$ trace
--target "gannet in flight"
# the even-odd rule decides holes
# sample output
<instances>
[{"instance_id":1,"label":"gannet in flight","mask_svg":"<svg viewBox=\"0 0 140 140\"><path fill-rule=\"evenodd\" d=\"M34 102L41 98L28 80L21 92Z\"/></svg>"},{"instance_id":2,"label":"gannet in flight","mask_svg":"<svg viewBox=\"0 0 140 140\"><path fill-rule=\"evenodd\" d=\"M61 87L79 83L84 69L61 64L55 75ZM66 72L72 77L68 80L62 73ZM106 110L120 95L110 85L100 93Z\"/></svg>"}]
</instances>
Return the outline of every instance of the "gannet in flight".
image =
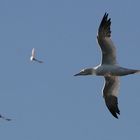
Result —
<instances>
[{"instance_id":1,"label":"gannet in flight","mask_svg":"<svg viewBox=\"0 0 140 140\"><path fill-rule=\"evenodd\" d=\"M35 61L41 63L43 63L43 61L41 61L35 58L35 49L33 47L30 59L31 61Z\"/></svg>"},{"instance_id":2,"label":"gannet in flight","mask_svg":"<svg viewBox=\"0 0 140 140\"><path fill-rule=\"evenodd\" d=\"M98 43L102 52L102 60L101 64L95 67L91 68L84 69L79 72L81 73L75 74L75 76L86 75L91 75L104 76L105 82L103 90L102 89L104 100L105 98L105 103L107 107L111 113L115 118L118 118L117 114L120 114L120 111L118 107L118 99L117 99L119 87L119 77L122 76L123 76L136 73L140 73L140 70L137 70L120 67L117 62L116 57L116 52L115 47L111 39L111 32L110 28L111 24L111 18L108 18L108 13L105 13L99 27L97 37Z\"/></svg>"}]
</instances>

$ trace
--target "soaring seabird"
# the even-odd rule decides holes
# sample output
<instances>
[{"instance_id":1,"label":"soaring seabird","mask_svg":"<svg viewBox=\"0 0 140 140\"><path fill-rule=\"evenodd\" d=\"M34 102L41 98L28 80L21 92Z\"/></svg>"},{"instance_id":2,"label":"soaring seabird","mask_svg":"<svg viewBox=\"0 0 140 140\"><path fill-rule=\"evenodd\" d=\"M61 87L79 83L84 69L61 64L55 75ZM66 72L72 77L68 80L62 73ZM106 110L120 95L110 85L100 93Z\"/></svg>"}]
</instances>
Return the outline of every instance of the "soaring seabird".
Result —
<instances>
[{"instance_id":1,"label":"soaring seabird","mask_svg":"<svg viewBox=\"0 0 140 140\"><path fill-rule=\"evenodd\" d=\"M81 70L78 74L75 74L75 76L87 75L91 75L104 76L105 81L104 86L102 92L103 92L103 96L105 100L105 103L107 107L111 113L115 118L118 118L117 114L121 115L120 114L120 111L118 107L118 99L117 99L119 88L119 77L122 76L123 76L136 73L140 73L140 70L137 70L125 68L118 65L116 58L116 50L114 45L111 39L111 28L110 30L111 22L111 18L108 18L108 13L105 13L99 27L97 36L97 40L99 45L102 52L102 62L98 66Z\"/></svg>"},{"instance_id":2,"label":"soaring seabird","mask_svg":"<svg viewBox=\"0 0 140 140\"><path fill-rule=\"evenodd\" d=\"M35 58L35 49L33 47L31 54L30 60L33 61L40 62L38 63L43 63L43 61L41 61Z\"/></svg>"},{"instance_id":3,"label":"soaring seabird","mask_svg":"<svg viewBox=\"0 0 140 140\"><path fill-rule=\"evenodd\" d=\"M1 118L7 121L11 121L11 119L9 118L7 118L3 116L0 114L0 118Z\"/></svg>"}]
</instances>

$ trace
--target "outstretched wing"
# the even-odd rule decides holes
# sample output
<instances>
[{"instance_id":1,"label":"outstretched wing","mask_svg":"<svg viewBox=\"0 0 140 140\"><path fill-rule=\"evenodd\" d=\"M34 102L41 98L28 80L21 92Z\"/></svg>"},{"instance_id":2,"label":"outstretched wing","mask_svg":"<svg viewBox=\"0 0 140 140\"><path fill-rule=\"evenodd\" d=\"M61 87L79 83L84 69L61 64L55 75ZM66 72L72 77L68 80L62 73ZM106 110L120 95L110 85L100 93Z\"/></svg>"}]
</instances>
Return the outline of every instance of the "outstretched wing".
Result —
<instances>
[{"instance_id":1,"label":"outstretched wing","mask_svg":"<svg viewBox=\"0 0 140 140\"><path fill-rule=\"evenodd\" d=\"M120 84L119 79L119 77L117 76L109 76L105 77L105 85L103 91L103 96L105 100L106 105L109 110L114 117L118 118L117 114L121 114L120 113L118 106L118 101L117 97L119 88L119 82Z\"/></svg>"},{"instance_id":2,"label":"outstretched wing","mask_svg":"<svg viewBox=\"0 0 140 140\"><path fill-rule=\"evenodd\" d=\"M39 63L43 63L43 61L33 58L35 59L33 60Z\"/></svg>"},{"instance_id":3,"label":"outstretched wing","mask_svg":"<svg viewBox=\"0 0 140 140\"><path fill-rule=\"evenodd\" d=\"M33 47L31 55L34 59L35 57L35 49Z\"/></svg>"},{"instance_id":4,"label":"outstretched wing","mask_svg":"<svg viewBox=\"0 0 140 140\"><path fill-rule=\"evenodd\" d=\"M116 58L116 52L115 47L111 39L111 28L110 30L111 22L111 18L108 19L108 15L106 12L105 15L104 15L99 27L98 32L97 38L99 46L100 46L102 53L102 64L115 64L117 63Z\"/></svg>"}]
</instances>

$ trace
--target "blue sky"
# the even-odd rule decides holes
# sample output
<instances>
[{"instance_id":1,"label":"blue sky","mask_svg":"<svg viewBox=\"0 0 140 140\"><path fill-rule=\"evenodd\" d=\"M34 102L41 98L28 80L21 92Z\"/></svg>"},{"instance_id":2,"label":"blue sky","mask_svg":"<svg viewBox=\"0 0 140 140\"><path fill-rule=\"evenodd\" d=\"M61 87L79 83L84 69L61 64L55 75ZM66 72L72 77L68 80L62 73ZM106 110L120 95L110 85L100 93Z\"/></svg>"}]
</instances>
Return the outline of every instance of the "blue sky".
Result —
<instances>
[{"instance_id":1,"label":"blue sky","mask_svg":"<svg viewBox=\"0 0 140 140\"><path fill-rule=\"evenodd\" d=\"M139 108L140 104L140 85L139 87L140 79L139 75L126 76L121 78L121 85L119 97L119 106L121 113L118 120L113 117L106 108L101 92L103 84L103 78L90 76L84 77L74 77L73 75L78 72L83 68L95 66L100 63L100 51L96 39L97 30L104 13L108 12L112 20L112 38L116 46L120 65L131 68L140 69L140 65L139 61L140 57L139 53L140 51L139 40L140 36L140 21L139 10L140 1L136 0L132 1L119 1L83 0L11 0L0 0L0 62L1 66L0 75L0 114L13 119L10 123L0 119L0 136L2 140L36 140L40 139L45 140L94 140L112 140L124 139L131 140L140 138L139 132L140 128L140 112ZM34 46L37 53L37 58L43 60L44 64L32 63L29 61L31 51Z\"/></svg>"}]
</instances>

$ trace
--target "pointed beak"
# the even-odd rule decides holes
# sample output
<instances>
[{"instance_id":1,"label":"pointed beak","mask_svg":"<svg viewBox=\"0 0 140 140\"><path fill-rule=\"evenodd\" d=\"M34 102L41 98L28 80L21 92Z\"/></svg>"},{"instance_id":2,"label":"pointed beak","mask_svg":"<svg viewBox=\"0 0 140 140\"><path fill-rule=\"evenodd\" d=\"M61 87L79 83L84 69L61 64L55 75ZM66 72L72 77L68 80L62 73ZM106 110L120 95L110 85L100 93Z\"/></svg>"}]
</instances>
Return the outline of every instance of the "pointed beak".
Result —
<instances>
[{"instance_id":1,"label":"pointed beak","mask_svg":"<svg viewBox=\"0 0 140 140\"><path fill-rule=\"evenodd\" d=\"M81 74L82 73L78 73L73 76L80 76Z\"/></svg>"},{"instance_id":2,"label":"pointed beak","mask_svg":"<svg viewBox=\"0 0 140 140\"><path fill-rule=\"evenodd\" d=\"M82 70L78 73L73 76L79 76L92 75L92 73L91 69L84 69Z\"/></svg>"},{"instance_id":3,"label":"pointed beak","mask_svg":"<svg viewBox=\"0 0 140 140\"><path fill-rule=\"evenodd\" d=\"M80 71L80 72L74 75L75 76L81 76L86 75L85 71Z\"/></svg>"}]
</instances>

